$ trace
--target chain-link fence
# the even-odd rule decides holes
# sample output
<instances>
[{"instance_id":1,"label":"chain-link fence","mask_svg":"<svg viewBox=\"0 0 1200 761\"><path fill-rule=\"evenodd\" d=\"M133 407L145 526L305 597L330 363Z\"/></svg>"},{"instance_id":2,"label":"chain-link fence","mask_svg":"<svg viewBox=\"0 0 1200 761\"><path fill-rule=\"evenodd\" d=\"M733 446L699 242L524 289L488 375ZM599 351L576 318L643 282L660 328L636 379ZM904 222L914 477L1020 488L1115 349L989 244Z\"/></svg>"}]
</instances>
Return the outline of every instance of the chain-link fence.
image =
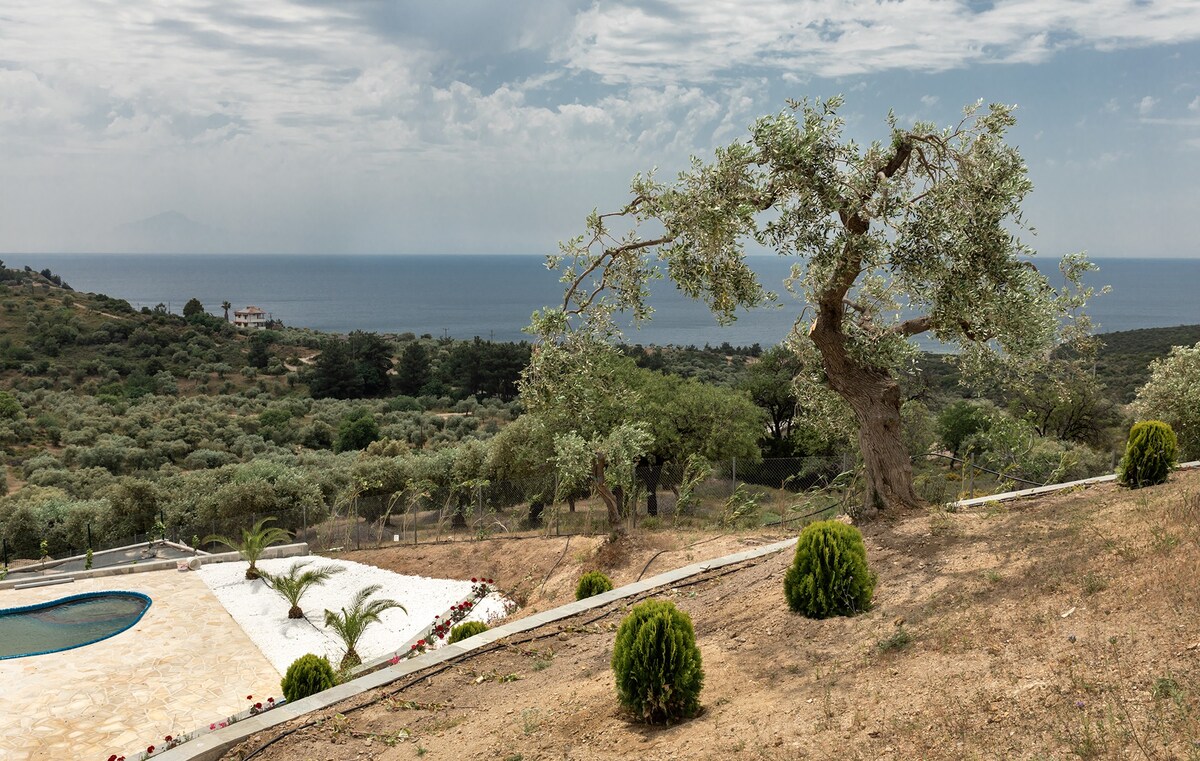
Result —
<instances>
[{"instance_id":1,"label":"chain-link fence","mask_svg":"<svg viewBox=\"0 0 1200 761\"><path fill-rule=\"evenodd\" d=\"M215 534L239 542L242 532L266 517L275 519L267 525L284 528L316 551L339 551L381 546L536 535L608 534L612 529L608 504L596 493L559 494L552 475L524 480L483 481L452 488L443 487L384 494L351 494L324 508L298 507L290 510L209 517L204 520L176 519L165 510L155 530L91 544L95 550L165 539L210 551L222 551L224 545L204 541ZM815 510L820 514L840 512L848 494L846 472L854 468L854 458L839 455L830 457L776 458L757 461L732 460L713 463L697 477L678 462L635 469L632 487L613 489L618 520L625 531L651 530L662 526L697 527L748 527L792 522ZM53 548L67 555L84 548Z\"/></svg>"},{"instance_id":2,"label":"chain-link fence","mask_svg":"<svg viewBox=\"0 0 1200 761\"><path fill-rule=\"evenodd\" d=\"M159 513L158 527L146 533L89 542L94 551L163 539L218 552L225 547L205 539L217 535L239 542L243 531L265 518L317 551L340 551L382 546L538 535L608 534L612 529L609 505L596 493L559 494L552 473L538 478L474 482L453 487L429 485L403 492L354 494L335 500L334 505L214 516L202 520L173 517L168 509ZM615 519L628 532L666 527L695 528L742 528L793 524L853 510L862 500L861 469L854 454L828 456L720 461L697 466L672 463L636 468L631 486L613 488ZM918 496L934 504L1041 483L1017 474L990 472L976 463L930 456L914 458L914 481ZM77 546L51 547L50 554L57 557L82 553L88 547L80 530Z\"/></svg>"},{"instance_id":3,"label":"chain-link fence","mask_svg":"<svg viewBox=\"0 0 1200 761\"><path fill-rule=\"evenodd\" d=\"M1086 459L1073 459L1068 455L1046 465L1041 472L1032 472L1013 465L998 468L989 462L978 460L970 455L962 458L943 453L931 453L913 459L914 487L918 497L932 504L943 505L964 499L1106 475L1115 471L1117 453L1103 454Z\"/></svg>"}]
</instances>

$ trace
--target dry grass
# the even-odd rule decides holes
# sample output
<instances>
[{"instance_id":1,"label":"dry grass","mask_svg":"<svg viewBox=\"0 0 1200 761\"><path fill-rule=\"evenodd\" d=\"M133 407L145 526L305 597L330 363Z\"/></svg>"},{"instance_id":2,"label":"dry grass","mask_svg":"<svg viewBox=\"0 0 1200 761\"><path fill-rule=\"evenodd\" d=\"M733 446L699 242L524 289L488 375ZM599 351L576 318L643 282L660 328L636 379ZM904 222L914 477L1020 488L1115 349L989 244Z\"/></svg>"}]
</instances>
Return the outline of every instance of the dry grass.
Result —
<instances>
[{"instance_id":1,"label":"dry grass","mask_svg":"<svg viewBox=\"0 0 1200 761\"><path fill-rule=\"evenodd\" d=\"M626 605L547 628L536 641L524 637L419 680L394 696L380 691L338 705L345 728L307 727L274 744L256 759L533 759L814 759L835 757L863 759L1200 759L1200 589L1200 472L1176 474L1171 484L1133 492L1107 485L966 513L911 513L879 521L864 528L871 565L881 575L873 610L854 618L812 622L786 612L780 580L789 552L661 593L693 616L704 660L706 680L702 715L675 728L651 729L631 721L617 709L608 663L614 630ZM392 710L397 701L438 706L437 710ZM241 751L254 749L278 733L252 739ZM386 745L370 737L395 737L403 730L406 739Z\"/></svg>"}]
</instances>

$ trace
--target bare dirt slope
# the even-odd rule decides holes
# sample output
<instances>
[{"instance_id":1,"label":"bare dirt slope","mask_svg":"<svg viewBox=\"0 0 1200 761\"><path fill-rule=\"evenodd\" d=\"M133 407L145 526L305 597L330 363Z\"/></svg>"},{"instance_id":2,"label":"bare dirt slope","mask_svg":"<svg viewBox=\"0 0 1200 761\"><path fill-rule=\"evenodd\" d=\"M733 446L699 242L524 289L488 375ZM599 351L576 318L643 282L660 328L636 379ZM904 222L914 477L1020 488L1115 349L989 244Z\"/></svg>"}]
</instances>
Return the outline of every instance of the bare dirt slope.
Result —
<instances>
[{"instance_id":1,"label":"bare dirt slope","mask_svg":"<svg viewBox=\"0 0 1200 761\"><path fill-rule=\"evenodd\" d=\"M574 600L576 582L585 571L598 570L605 572L619 586L636 581L643 573L647 577L697 561L728 555L757 545L777 541L789 535L779 530L748 533L693 532L640 534L616 545L608 543L605 536L502 538L409 546L399 546L342 553L337 556L405 574L451 578L487 577L495 579L502 591L521 605L514 617L521 617Z\"/></svg>"},{"instance_id":2,"label":"bare dirt slope","mask_svg":"<svg viewBox=\"0 0 1200 761\"><path fill-rule=\"evenodd\" d=\"M854 759L1200 759L1200 472L1177 473L1169 485L1131 492L1107 485L969 513L912 513L865 527L870 562L880 577L873 610L855 618L813 621L786 611L780 581L789 557L776 555L661 592L693 617L706 671L702 715L680 725L658 729L631 722L617 707L609 664L615 630L626 603L525 635L470 658L341 704L331 710L251 739L226 757L243 758L289 729L295 730L253 757L266 760L485 759Z\"/></svg>"}]
</instances>

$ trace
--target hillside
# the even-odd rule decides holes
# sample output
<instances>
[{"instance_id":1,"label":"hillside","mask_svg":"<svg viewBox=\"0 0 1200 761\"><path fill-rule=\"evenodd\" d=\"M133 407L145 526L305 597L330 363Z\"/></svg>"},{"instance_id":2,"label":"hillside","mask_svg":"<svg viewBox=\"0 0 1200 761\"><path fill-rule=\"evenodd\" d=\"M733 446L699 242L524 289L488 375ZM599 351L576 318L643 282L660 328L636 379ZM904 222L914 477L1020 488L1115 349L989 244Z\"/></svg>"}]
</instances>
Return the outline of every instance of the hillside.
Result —
<instances>
[{"instance_id":1,"label":"hillside","mask_svg":"<svg viewBox=\"0 0 1200 761\"><path fill-rule=\"evenodd\" d=\"M0 388L75 390L90 394L105 394L134 398L163 391L170 396L181 390L206 392L210 383L227 392L253 385L258 373L246 373L249 339L222 318L203 313L187 318L159 309L135 310L125 301L104 295L73 291L52 274L9 270L0 265ZM263 382L277 391L286 388L282 364L275 375L263 375ZM299 347L277 346L276 355L285 356Z\"/></svg>"},{"instance_id":2,"label":"hillside","mask_svg":"<svg viewBox=\"0 0 1200 761\"><path fill-rule=\"evenodd\" d=\"M959 514L916 512L864 526L870 563L880 577L873 610L857 617L815 622L787 612L780 592L786 552L661 591L693 617L707 675L699 717L666 729L632 723L617 707L609 664L613 637L625 603L521 637L388 688L351 699L318 716L253 737L225 757L280 761L297 758L394 760L399 759L746 759L1198 758L1200 731L1200 645L1195 627L1200 601L1194 575L1200 556L1200 472L1177 473L1170 484L1132 493L1110 484Z\"/></svg>"},{"instance_id":3,"label":"hillside","mask_svg":"<svg viewBox=\"0 0 1200 761\"><path fill-rule=\"evenodd\" d=\"M1185 325L1167 328L1152 328L1101 334L1103 345L1098 355L1095 371L1115 399L1122 403L1131 402L1136 392L1149 378L1149 365L1152 360L1166 356L1173 346L1191 346L1200 341L1200 325Z\"/></svg>"},{"instance_id":4,"label":"hillside","mask_svg":"<svg viewBox=\"0 0 1200 761\"><path fill-rule=\"evenodd\" d=\"M1173 346L1191 346L1200 341L1200 325L1183 325L1174 327L1152 328L1098 334L1101 343L1096 358L1094 374L1109 398L1120 405L1132 401L1138 388L1149 379L1149 362L1166 356ZM954 363L944 354L924 353L918 361L918 383L938 394L950 397L962 395L958 385L959 375Z\"/></svg>"}]
</instances>

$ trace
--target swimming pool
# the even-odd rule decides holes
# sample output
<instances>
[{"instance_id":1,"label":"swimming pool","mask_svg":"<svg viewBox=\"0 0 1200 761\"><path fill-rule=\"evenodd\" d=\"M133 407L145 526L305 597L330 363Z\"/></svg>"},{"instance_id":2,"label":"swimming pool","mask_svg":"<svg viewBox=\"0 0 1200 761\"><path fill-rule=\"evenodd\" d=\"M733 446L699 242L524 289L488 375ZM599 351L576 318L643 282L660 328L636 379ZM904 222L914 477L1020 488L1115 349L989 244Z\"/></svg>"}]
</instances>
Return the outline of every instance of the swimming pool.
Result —
<instances>
[{"instance_id":1,"label":"swimming pool","mask_svg":"<svg viewBox=\"0 0 1200 761\"><path fill-rule=\"evenodd\" d=\"M44 654L85 646L106 639L122 632L136 624L151 605L151 598L141 593L124 591L107 591L78 594L43 603L0 610L0 659L5 659Z\"/></svg>"}]
</instances>

